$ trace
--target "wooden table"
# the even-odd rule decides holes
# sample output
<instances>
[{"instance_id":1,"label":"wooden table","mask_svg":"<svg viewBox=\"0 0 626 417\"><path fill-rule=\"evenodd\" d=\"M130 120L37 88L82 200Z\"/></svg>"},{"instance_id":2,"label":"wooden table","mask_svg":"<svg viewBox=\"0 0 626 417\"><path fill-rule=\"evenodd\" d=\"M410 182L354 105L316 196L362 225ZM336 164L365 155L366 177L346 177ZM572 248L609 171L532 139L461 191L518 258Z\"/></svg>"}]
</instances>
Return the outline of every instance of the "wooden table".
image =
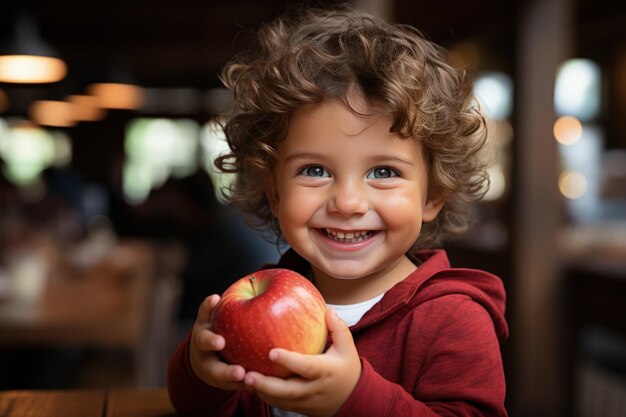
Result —
<instances>
[{"instance_id":1,"label":"wooden table","mask_svg":"<svg viewBox=\"0 0 626 417\"><path fill-rule=\"evenodd\" d=\"M175 416L176 414L168 399L167 391L161 387L160 389L125 389L103 390L69 390L47 391L0 391L0 417L146 417L158 417Z\"/></svg>"},{"instance_id":2,"label":"wooden table","mask_svg":"<svg viewBox=\"0 0 626 417\"><path fill-rule=\"evenodd\" d=\"M79 350L91 349L103 352L130 352L132 356L131 374L119 376L120 381L101 383L94 383L90 375L88 383L71 386L60 385L59 388L124 387L158 387L164 384L165 366L173 348L172 340L176 331L175 315L179 291L177 277L174 272L160 264L157 251L149 242L135 241L125 241L117 244L106 258L87 269L76 269L59 267L51 269L45 290L41 296L33 300L26 300L16 297L0 300L0 350L17 351L24 349ZM37 382L41 385L5 385L3 389L57 388L54 384Z\"/></svg>"},{"instance_id":3,"label":"wooden table","mask_svg":"<svg viewBox=\"0 0 626 417\"><path fill-rule=\"evenodd\" d=\"M151 254L143 245L119 245L108 261L97 265L82 274L61 269L51 271L43 296L35 300L8 299L0 301L0 346L92 346L133 347L137 345L145 332L153 274Z\"/></svg>"}]
</instances>

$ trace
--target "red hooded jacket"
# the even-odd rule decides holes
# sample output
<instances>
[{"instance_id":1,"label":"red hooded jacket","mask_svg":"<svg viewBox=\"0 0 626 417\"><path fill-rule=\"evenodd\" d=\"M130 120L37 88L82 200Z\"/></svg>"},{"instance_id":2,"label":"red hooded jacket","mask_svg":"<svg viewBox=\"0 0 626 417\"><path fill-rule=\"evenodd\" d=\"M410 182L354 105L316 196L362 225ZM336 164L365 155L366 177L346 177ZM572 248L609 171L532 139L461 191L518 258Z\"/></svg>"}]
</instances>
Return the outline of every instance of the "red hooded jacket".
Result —
<instances>
[{"instance_id":1,"label":"red hooded jacket","mask_svg":"<svg viewBox=\"0 0 626 417\"><path fill-rule=\"evenodd\" d=\"M412 255L419 267L409 276L385 293L384 297L365 314L358 323L350 328L362 362L362 374L354 390L335 417L484 416L507 417L504 406L505 384L499 341L509 334L504 316L505 294L501 280L495 276L479 270L451 268L444 251L417 251ZM270 408L251 391L224 391L208 386L194 374L189 361L189 335L171 358L168 374L169 399L180 414L199 416L236 416L271 417ZM280 260L279 266L296 270L306 276L309 265L292 250Z\"/></svg>"}]
</instances>

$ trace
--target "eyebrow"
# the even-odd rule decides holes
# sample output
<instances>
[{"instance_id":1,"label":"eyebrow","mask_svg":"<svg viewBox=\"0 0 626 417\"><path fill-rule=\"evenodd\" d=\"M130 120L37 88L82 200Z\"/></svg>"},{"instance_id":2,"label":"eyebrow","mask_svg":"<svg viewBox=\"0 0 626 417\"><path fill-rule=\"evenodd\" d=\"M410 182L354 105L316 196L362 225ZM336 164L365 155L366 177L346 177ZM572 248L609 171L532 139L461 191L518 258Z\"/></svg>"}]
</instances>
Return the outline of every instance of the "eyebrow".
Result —
<instances>
[{"instance_id":1,"label":"eyebrow","mask_svg":"<svg viewBox=\"0 0 626 417\"><path fill-rule=\"evenodd\" d=\"M400 163L404 165L414 166L414 161L405 159L394 155L382 154L380 155L376 155L370 158L369 159L370 163L376 163L376 164L393 162ZM326 159L326 155L322 153L312 152L297 152L287 156L285 159L285 162L289 162L293 160L304 159Z\"/></svg>"},{"instance_id":2,"label":"eyebrow","mask_svg":"<svg viewBox=\"0 0 626 417\"><path fill-rule=\"evenodd\" d=\"M326 157L323 153L309 152L297 152L287 156L285 159L285 162L288 162L295 159L295 160L300 159L322 159Z\"/></svg>"},{"instance_id":3,"label":"eyebrow","mask_svg":"<svg viewBox=\"0 0 626 417\"><path fill-rule=\"evenodd\" d=\"M394 155L388 155L384 154L382 155L377 155L376 157L372 158L371 157L372 162L378 163L389 162L395 162L410 166L414 165L414 161L405 159Z\"/></svg>"}]
</instances>

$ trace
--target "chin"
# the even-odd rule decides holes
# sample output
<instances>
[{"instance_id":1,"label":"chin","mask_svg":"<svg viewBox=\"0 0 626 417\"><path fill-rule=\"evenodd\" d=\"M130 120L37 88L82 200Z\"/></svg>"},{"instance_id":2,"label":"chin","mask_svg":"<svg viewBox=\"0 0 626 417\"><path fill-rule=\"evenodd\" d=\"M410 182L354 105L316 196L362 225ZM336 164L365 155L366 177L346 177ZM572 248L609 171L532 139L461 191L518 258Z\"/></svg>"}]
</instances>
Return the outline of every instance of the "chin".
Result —
<instances>
[{"instance_id":1,"label":"chin","mask_svg":"<svg viewBox=\"0 0 626 417\"><path fill-rule=\"evenodd\" d=\"M361 263L357 265L332 265L328 267L317 267L320 271L329 276L335 279L346 280L354 280L362 278L365 276L372 274L372 271L364 269Z\"/></svg>"}]
</instances>

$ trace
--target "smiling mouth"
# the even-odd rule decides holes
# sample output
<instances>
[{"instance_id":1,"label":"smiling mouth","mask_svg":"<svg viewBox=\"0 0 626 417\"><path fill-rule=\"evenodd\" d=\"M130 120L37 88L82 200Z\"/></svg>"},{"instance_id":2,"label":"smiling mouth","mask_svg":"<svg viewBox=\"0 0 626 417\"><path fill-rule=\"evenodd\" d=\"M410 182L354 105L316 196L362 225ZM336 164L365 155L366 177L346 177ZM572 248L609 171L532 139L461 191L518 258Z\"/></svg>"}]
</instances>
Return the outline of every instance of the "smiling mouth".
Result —
<instances>
[{"instance_id":1,"label":"smiling mouth","mask_svg":"<svg viewBox=\"0 0 626 417\"><path fill-rule=\"evenodd\" d=\"M327 237L335 241L342 243L358 243L370 238L374 233L373 231L350 231L348 232L329 229L323 229Z\"/></svg>"}]
</instances>

